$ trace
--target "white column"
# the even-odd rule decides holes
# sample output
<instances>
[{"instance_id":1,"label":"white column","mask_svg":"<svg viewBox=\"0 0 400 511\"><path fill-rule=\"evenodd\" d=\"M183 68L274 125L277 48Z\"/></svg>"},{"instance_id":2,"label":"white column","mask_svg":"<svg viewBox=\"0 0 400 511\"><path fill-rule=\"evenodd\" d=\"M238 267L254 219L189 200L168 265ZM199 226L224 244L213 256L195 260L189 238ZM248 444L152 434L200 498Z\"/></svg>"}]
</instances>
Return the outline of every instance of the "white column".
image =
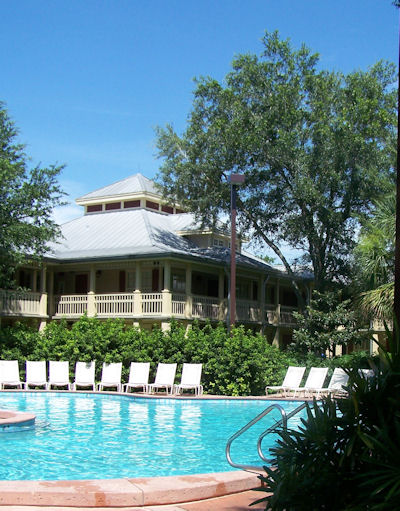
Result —
<instances>
[{"instance_id":1,"label":"white column","mask_svg":"<svg viewBox=\"0 0 400 511\"><path fill-rule=\"evenodd\" d=\"M162 306L162 315L169 318L172 314L172 295L170 290L171 272L171 266L169 261L164 262L164 286L162 292L163 303ZM162 323L162 328L164 331L164 327Z\"/></svg>"},{"instance_id":2,"label":"white column","mask_svg":"<svg viewBox=\"0 0 400 511\"><path fill-rule=\"evenodd\" d=\"M192 306L193 302L192 293L192 268L190 264L189 263L186 267L185 282L185 292L186 296L185 313L185 318L190 319L192 319Z\"/></svg>"},{"instance_id":3,"label":"white column","mask_svg":"<svg viewBox=\"0 0 400 511\"><path fill-rule=\"evenodd\" d=\"M136 262L135 269L135 280L134 303L134 314L135 316L142 315L142 311L141 290L141 264L140 262Z\"/></svg>"},{"instance_id":4,"label":"white column","mask_svg":"<svg viewBox=\"0 0 400 511\"><path fill-rule=\"evenodd\" d=\"M96 272L94 267L90 267L89 282L89 289L88 296L87 313L88 317L92 317L95 316L96 312L95 297L95 292L96 284L95 286L96 278Z\"/></svg>"}]
</instances>

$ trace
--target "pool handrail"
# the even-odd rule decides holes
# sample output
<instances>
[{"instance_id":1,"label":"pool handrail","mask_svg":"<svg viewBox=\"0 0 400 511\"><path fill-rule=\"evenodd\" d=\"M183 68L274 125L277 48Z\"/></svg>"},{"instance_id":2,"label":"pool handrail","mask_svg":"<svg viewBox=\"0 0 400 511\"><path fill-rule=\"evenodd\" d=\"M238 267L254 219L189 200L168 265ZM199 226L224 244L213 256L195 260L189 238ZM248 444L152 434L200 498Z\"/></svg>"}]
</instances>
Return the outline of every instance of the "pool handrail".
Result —
<instances>
[{"instance_id":1,"label":"pool handrail","mask_svg":"<svg viewBox=\"0 0 400 511\"><path fill-rule=\"evenodd\" d=\"M277 428L281 426L285 429L287 429L287 421L306 407L307 403L304 402L294 410L288 414L281 405L275 403L269 406L229 438L227 442L225 452L228 463L234 468L238 468L246 471L259 473L264 472L264 468L260 466L241 464L235 463L232 459L230 451L232 443L236 439L260 420L272 411L276 409L281 413L281 419L265 430L259 437L257 443L257 450L260 458L269 464L270 459L266 458L262 451L261 445L263 438Z\"/></svg>"}]
</instances>

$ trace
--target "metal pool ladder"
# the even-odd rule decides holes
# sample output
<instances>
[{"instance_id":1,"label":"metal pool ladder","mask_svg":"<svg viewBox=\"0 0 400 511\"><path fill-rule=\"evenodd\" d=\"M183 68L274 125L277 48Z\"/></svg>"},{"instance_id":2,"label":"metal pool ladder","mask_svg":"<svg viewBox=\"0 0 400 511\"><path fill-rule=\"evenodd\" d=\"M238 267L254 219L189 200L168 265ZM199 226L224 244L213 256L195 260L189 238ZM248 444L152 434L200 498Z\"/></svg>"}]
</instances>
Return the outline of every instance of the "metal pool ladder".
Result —
<instances>
[{"instance_id":1,"label":"metal pool ladder","mask_svg":"<svg viewBox=\"0 0 400 511\"><path fill-rule=\"evenodd\" d=\"M272 404L229 438L225 451L228 463L233 467L248 471L260 473L264 471L263 466L257 466L241 464L236 463L232 460L230 451L232 442L236 439L260 420L272 411L276 409L280 412L282 418L265 430L259 437L257 443L257 450L259 457L265 462L269 464L271 460L264 455L261 445L264 438L266 436L277 428L281 426L285 429L287 429L287 421L292 417L304 409L308 404L304 402L294 410L287 415L283 407L277 404Z\"/></svg>"}]
</instances>

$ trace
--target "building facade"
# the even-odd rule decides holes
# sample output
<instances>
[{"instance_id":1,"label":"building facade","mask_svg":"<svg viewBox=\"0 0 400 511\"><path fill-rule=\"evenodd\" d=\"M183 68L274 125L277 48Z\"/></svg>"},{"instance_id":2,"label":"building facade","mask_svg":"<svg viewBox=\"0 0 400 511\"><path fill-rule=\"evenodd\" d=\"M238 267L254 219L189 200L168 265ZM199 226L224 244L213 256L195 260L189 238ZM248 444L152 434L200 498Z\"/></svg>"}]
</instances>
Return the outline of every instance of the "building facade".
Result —
<instances>
[{"instance_id":1,"label":"building facade","mask_svg":"<svg viewBox=\"0 0 400 511\"><path fill-rule=\"evenodd\" d=\"M230 235L222 230L200 229L192 215L164 202L154 183L138 173L128 178L80 197L76 202L84 208L84 216L62 225L62 239L52 245L41 266L27 266L17 270L17 283L23 291L0 290L0 312L3 326L19 318L35 322L42 328L50 321L64 318L68 321L75 321L84 314L101 318L122 318L127 322L143 328L152 328L155 324L166 330L172 318L189 325L195 320L228 321L228 296L230 272ZM299 308L291 281L286 273L243 251L240 242L236 245L237 271L237 298L236 321L266 334L270 341L282 346L290 342L292 329L294 325L293 312ZM312 280L298 276L298 281L307 301Z\"/></svg>"}]
</instances>

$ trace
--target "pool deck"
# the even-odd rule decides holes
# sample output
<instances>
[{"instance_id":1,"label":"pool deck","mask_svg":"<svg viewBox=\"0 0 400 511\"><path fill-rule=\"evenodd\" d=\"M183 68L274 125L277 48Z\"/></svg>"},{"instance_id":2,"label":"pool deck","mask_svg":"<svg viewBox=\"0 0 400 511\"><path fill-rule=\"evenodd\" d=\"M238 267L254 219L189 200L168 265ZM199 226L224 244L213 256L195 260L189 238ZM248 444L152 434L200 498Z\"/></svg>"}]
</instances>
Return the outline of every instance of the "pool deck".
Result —
<instances>
[{"instance_id":1,"label":"pool deck","mask_svg":"<svg viewBox=\"0 0 400 511\"><path fill-rule=\"evenodd\" d=\"M261 483L256 474L239 470L228 472L164 477L121 479L53 481L0 481L0 511L37 511L42 510L67 511L134 511L138 510L157 511L237 511L248 510L251 503L263 497L265 493L251 490L261 487ZM213 396L207 395L202 399L255 399L259 400L282 399L282 396L239 397ZM160 398L160 395L129 394L133 397L145 397ZM259 504L250 508L254 511L265 510L265 505ZM193 396L168 397L172 399L193 399ZM114 392L101 392L101 394L122 395Z\"/></svg>"}]
</instances>

